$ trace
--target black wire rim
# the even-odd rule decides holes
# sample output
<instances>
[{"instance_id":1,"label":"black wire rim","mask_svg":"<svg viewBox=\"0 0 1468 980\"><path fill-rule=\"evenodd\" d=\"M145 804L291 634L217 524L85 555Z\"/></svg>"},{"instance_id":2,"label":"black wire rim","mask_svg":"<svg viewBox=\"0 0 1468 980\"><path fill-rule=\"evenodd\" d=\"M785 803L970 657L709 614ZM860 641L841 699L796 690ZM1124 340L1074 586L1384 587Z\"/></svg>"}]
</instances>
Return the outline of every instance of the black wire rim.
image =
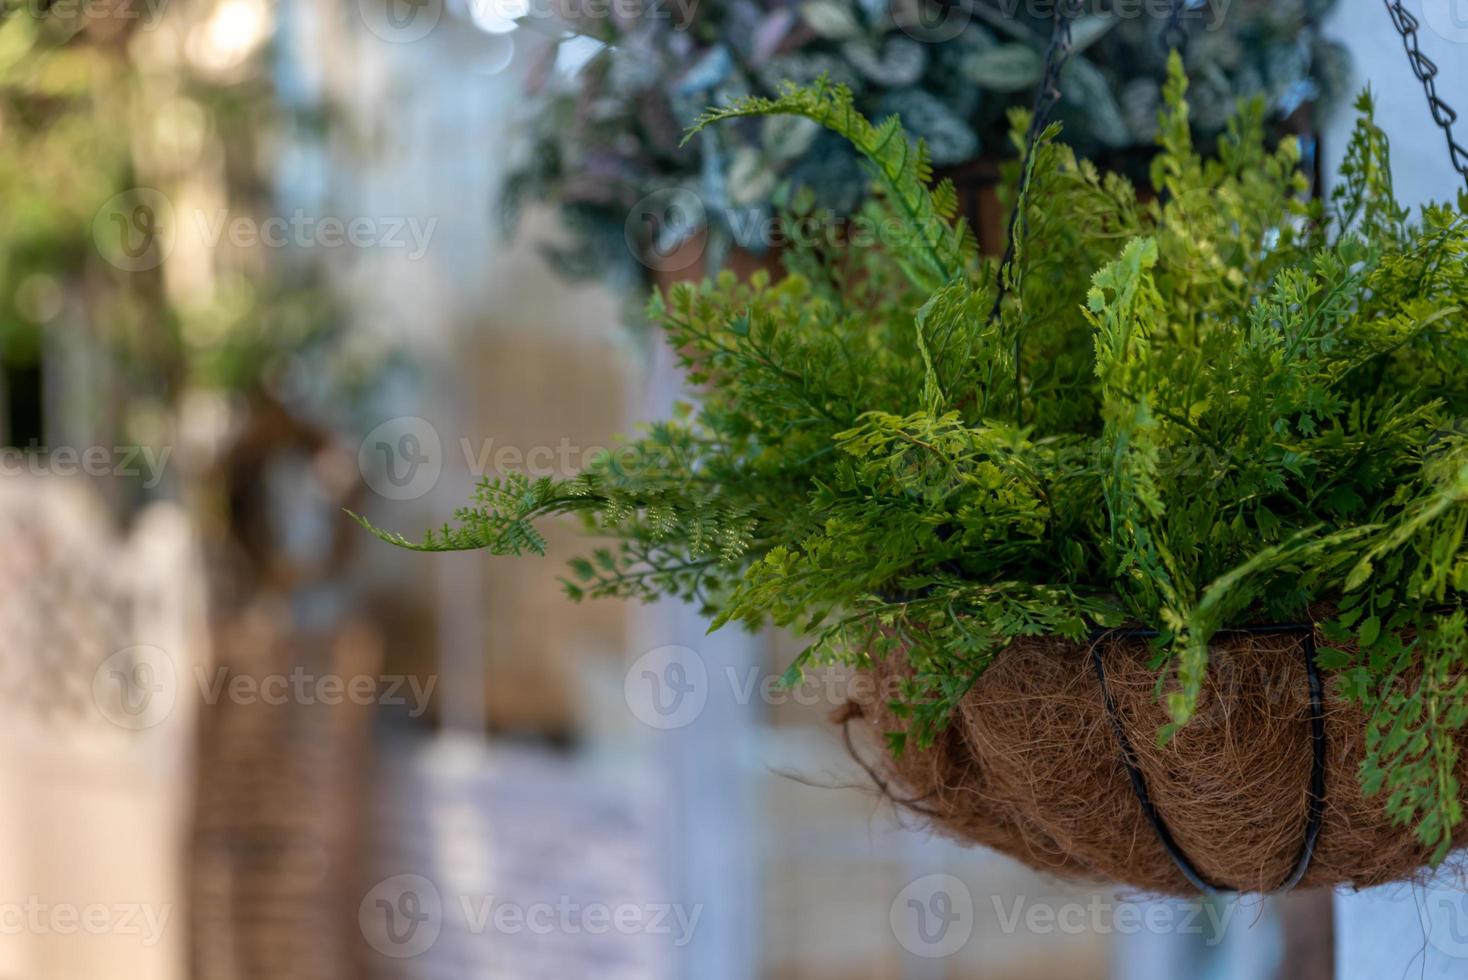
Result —
<instances>
[{"instance_id":1,"label":"black wire rim","mask_svg":"<svg viewBox=\"0 0 1468 980\"><path fill-rule=\"evenodd\" d=\"M1309 809L1301 848L1295 864L1286 879L1269 893L1276 894L1290 891L1301 881L1308 870L1322 825L1325 807L1326 744L1324 727L1323 688L1316 663L1313 624L1271 624L1220 629L1214 635L1220 637L1235 635L1279 635L1296 634L1301 636L1309 689L1313 756L1309 787ZM1091 638L1090 653L1108 717L1131 785L1145 816L1166 852L1192 887L1205 894L1231 893L1238 890L1211 881L1200 872L1178 844L1153 803L1131 742L1123 727L1107 684L1100 648L1108 639L1157 638L1158 630L1145 628L1123 628L1096 631Z\"/></svg>"}]
</instances>

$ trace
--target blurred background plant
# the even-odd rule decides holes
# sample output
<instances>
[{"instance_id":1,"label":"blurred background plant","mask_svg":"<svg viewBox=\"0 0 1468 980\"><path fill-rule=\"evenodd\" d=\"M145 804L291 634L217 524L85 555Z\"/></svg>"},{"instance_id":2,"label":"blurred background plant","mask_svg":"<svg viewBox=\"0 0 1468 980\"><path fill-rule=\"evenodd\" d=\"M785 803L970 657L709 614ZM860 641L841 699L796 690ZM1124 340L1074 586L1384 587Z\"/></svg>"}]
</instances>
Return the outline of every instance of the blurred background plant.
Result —
<instances>
[{"instance_id":1,"label":"blurred background plant","mask_svg":"<svg viewBox=\"0 0 1468 980\"><path fill-rule=\"evenodd\" d=\"M809 188L816 210L851 216L865 195L866 179L848 148L806 121L754 120L680 147L681 132L703 108L751 94L772 97L785 79L805 84L823 75L854 90L859 110L875 119L895 113L928 143L935 167L988 188L1009 149L1007 111L1030 102L1041 77L1050 31L1048 5L982 0L745 0L708 0L691 4L655 3L635 18L575 19L529 75L518 164L505 182L506 217L512 226L525 201L558 205L572 238L545 248L555 266L571 278L602 277L639 289L643 272L627 246L629 209L656 192L679 187L696 193L700 205L653 233L685 237L706 227L716 249L732 245L761 252L756 230L779 212L793 189ZM1309 131L1308 112L1340 94L1348 71L1344 51L1316 28L1335 0L1238 0L1228 4L1187 3L1182 20L1196 96L1193 123L1200 138L1217 135L1237 98L1263 94L1274 122ZM1064 99L1056 115L1078 152L1143 179L1155 127L1166 54L1162 38L1166 22L1154 4L1087 13L1073 28L1076 52L1060 83ZM994 218L974 214L986 247L996 247Z\"/></svg>"},{"instance_id":2,"label":"blurred background plant","mask_svg":"<svg viewBox=\"0 0 1468 980\"><path fill-rule=\"evenodd\" d=\"M401 352L348 325L332 288L322 249L262 247L229 234L230 222L259 222L286 209L275 173L281 153L326 140L331 114L318 106L294 106L278 96L270 69L271 7L262 0L232 0L167 8L163 2L56 3L37 10L11 3L0 25L0 258L0 441L42 457L53 445L177 444L176 464L157 476L108 486L118 518L150 499L174 495L197 499L203 516L213 518L205 539L225 549L223 568L268 553L258 515L269 507L258 466L270 454L326 443L329 430L361 421L354 415L384 372L402 363Z\"/></svg>"},{"instance_id":3,"label":"blurred background plant","mask_svg":"<svg viewBox=\"0 0 1468 980\"><path fill-rule=\"evenodd\" d=\"M350 563L358 538L340 511L364 492L354 450L375 394L411 369L400 347L365 329L340 297L341 258L300 222L302 181L342 126L328 105L293 98L278 68L276 6L268 0L27 0L7 3L0 19L0 431L8 518L37 525L10 557L2 622L37 628L35 647L7 655L0 670L12 686L32 655L56 666L38 684L52 701L90 685L114 651L145 639L166 646L176 678L207 666L253 676L313 663L369 663L380 643L361 614L363 588ZM358 802L333 776L365 743L365 731L349 719L223 701L199 712L195 730L183 708L133 741L92 750L128 789L112 793L70 755L53 762L76 789L62 802L35 801L35 819L45 827L81 811L96 814L98 829L35 848L40 867L57 860L93 894L111 881L142 888L123 868L132 854L159 867L159 896L187 881L193 931L174 933L143 972L154 976L193 937L192 976L235 976L245 958L297 936L320 947L334 914L294 909L295 926L251 932L260 902L288 908L290 868L278 849L317 848L322 890L343 887L354 862L341 813ZM27 976L47 973L54 954L39 942L22 954ZM55 721L44 737L72 745L76 726ZM52 544L56 534L91 539L85 548ZM162 629L201 610L198 628ZM151 798L159 807L141 822L133 809ZM131 837L127 849L108 842L113 833ZM275 828L282 818L295 827L284 839ZM180 533L159 536L160 519ZM130 554L154 549L142 566ZM113 608L138 611L115 622ZM78 466L88 452L102 462Z\"/></svg>"},{"instance_id":4,"label":"blurred background plant","mask_svg":"<svg viewBox=\"0 0 1468 980\"><path fill-rule=\"evenodd\" d=\"M97 203L129 186L132 169L130 127L125 123L132 79L126 51L129 33L114 24L96 34L84 33L81 24L32 18L19 8L7 10L0 27L0 64L4 80L0 93L0 188L7 205L0 213L0 349L5 369L4 423L11 443L41 442L42 363L48 324L78 323L106 308L115 338L129 337L137 346L146 343L138 334L161 326L140 309L146 297L136 281L103 263L92 243L91 226ZM110 125L97 126L98 119L112 120Z\"/></svg>"}]
</instances>

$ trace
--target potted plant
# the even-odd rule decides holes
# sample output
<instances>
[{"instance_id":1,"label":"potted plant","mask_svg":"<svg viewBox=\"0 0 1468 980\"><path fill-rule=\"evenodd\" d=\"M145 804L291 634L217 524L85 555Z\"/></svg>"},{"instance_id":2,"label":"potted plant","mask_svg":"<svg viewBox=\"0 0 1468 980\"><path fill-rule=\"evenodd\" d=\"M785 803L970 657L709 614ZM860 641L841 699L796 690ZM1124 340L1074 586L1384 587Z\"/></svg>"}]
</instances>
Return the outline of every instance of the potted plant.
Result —
<instances>
[{"instance_id":1,"label":"potted plant","mask_svg":"<svg viewBox=\"0 0 1468 980\"><path fill-rule=\"evenodd\" d=\"M794 624L812 639L786 680L813 663L851 663L875 677L880 695L840 711L843 724L886 739L886 755L864 754L887 792L946 831L1062 874L1105 878L1163 892L1392 881L1442 859L1461 833L1464 756L1468 477L1468 195L1410 218L1392 195L1387 143L1364 96L1340 184L1329 202L1306 200L1295 140L1267 150L1261 102L1241 104L1210 158L1194 149L1182 63L1172 59L1150 177L1161 199L1141 203L1129 181L1082 161L1047 128L1027 156L1020 233L1002 294L956 210L951 184L931 185L925 149L903 138L897 120L868 124L845 88L823 82L709 112L700 123L793 113L839 134L868 159L879 192L866 204L903 233L835 256L795 258L790 275L680 285L650 308L703 393L701 406L655 424L572 479L486 481L455 522L415 542L372 527L384 539L411 549L542 553L538 518L573 513L614 542L571 564L570 597L686 598L724 624Z\"/></svg>"},{"instance_id":2,"label":"potted plant","mask_svg":"<svg viewBox=\"0 0 1468 980\"><path fill-rule=\"evenodd\" d=\"M570 237L544 248L553 265L571 278L600 277L641 290L648 269L695 278L724 264L706 261L705 248L751 271L771 248L769 230L798 191L812 195L814 209L838 222L859 212L867 187L857 156L842 139L805 120L780 117L741 120L690 146L679 135L705 106L752 96L775 96L784 81L811 83L822 75L851 89L856 107L871 118L900 114L909 133L926 140L934 168L954 177L961 208L988 253L1004 246L1002 212L994 191L1008 148L1008 111L1029 104L1041 78L1050 31L1048 9L979 2L812 0L719 0L693 4L651 4L635 18L588 17L548 47L529 77L520 154L504 185L504 213L512 228L525 203L544 202L556 206ZM1265 0L1238 0L1228 6L1188 5L1180 11L1194 85L1191 120L1197 138L1210 141L1225 128L1230 108L1239 97L1261 96L1272 125L1308 132L1310 109L1341 92L1348 68L1343 49L1316 28L1332 0L1282 4ZM1074 147L1145 183L1165 70L1164 17L1141 5L1081 17L1076 23L1058 114ZM686 236L699 239L696 248L676 249Z\"/></svg>"}]
</instances>

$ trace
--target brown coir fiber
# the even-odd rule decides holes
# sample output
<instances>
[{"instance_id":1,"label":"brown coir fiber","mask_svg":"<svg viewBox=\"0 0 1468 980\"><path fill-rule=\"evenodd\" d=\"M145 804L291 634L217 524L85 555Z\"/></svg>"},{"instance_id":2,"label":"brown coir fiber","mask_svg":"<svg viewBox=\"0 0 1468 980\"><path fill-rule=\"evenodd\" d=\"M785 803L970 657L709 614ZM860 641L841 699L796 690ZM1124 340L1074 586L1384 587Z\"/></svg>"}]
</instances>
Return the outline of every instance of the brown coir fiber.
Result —
<instances>
[{"instance_id":1,"label":"brown coir fiber","mask_svg":"<svg viewBox=\"0 0 1468 980\"><path fill-rule=\"evenodd\" d=\"M952 723L927 750L912 744L896 759L879 747L881 734L904 728L880 700L849 704L836 716L863 744L857 750L892 798L948 836L996 849L1037 869L1073 878L1114 882L1161 894L1186 894L1193 891L1160 843L1131 787L1087 647L1053 637L1018 641L997 656L962 703ZM1155 736L1168 718L1156 695L1157 675L1146 640L1115 639L1100 646L1109 689L1157 810L1180 847L1207 881L1239 891L1267 891L1281 886L1297 862L1306 826L1312 755L1309 691L1300 634L1231 635L1216 642L1196 717L1161 748ZM1357 776L1363 749L1364 719L1359 708L1337 697L1328 674L1324 675L1327 763L1324 820L1310 866L1299 887L1338 885L1371 886L1414 876L1430 856L1409 829L1393 825L1384 812L1385 795L1364 799ZM905 668L899 654L873 664L878 691ZM1468 786L1467 750L1459 756L1458 777Z\"/></svg>"}]
</instances>

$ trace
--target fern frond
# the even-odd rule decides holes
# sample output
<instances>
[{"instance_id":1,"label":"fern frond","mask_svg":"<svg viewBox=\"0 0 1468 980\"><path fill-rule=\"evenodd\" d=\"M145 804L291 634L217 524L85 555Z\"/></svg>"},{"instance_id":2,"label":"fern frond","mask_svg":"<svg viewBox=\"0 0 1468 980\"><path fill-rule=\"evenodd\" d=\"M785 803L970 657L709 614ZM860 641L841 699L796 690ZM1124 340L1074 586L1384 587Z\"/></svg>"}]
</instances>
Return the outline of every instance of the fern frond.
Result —
<instances>
[{"instance_id":1,"label":"fern frond","mask_svg":"<svg viewBox=\"0 0 1468 980\"><path fill-rule=\"evenodd\" d=\"M704 128L719 122L740 117L788 114L806 117L847 139L868 161L871 171L905 226L905 243L893 252L917 285L931 289L964 275L975 256L972 233L966 230L965 222L949 223L955 205L949 191L931 191L932 168L922 141L909 142L896 115L875 126L854 108L851 90L822 78L808 87L787 83L779 98L745 97L728 106L710 109L699 117L684 137L685 143Z\"/></svg>"},{"instance_id":2,"label":"fern frond","mask_svg":"<svg viewBox=\"0 0 1468 980\"><path fill-rule=\"evenodd\" d=\"M1461 609L1431 626L1406 653L1418 653L1418 657L1399 657L1399 663L1416 662L1417 671L1400 670L1382 684L1387 693L1371 716L1366 735L1366 756L1361 765L1362 788L1368 796L1385 792L1387 812L1400 825L1416 825L1416 834L1423 844L1433 848L1432 863L1441 862L1452 846L1452 830L1463 818L1461 787L1456 775L1459 750L1454 736L1468 720L1468 620Z\"/></svg>"}]
</instances>

